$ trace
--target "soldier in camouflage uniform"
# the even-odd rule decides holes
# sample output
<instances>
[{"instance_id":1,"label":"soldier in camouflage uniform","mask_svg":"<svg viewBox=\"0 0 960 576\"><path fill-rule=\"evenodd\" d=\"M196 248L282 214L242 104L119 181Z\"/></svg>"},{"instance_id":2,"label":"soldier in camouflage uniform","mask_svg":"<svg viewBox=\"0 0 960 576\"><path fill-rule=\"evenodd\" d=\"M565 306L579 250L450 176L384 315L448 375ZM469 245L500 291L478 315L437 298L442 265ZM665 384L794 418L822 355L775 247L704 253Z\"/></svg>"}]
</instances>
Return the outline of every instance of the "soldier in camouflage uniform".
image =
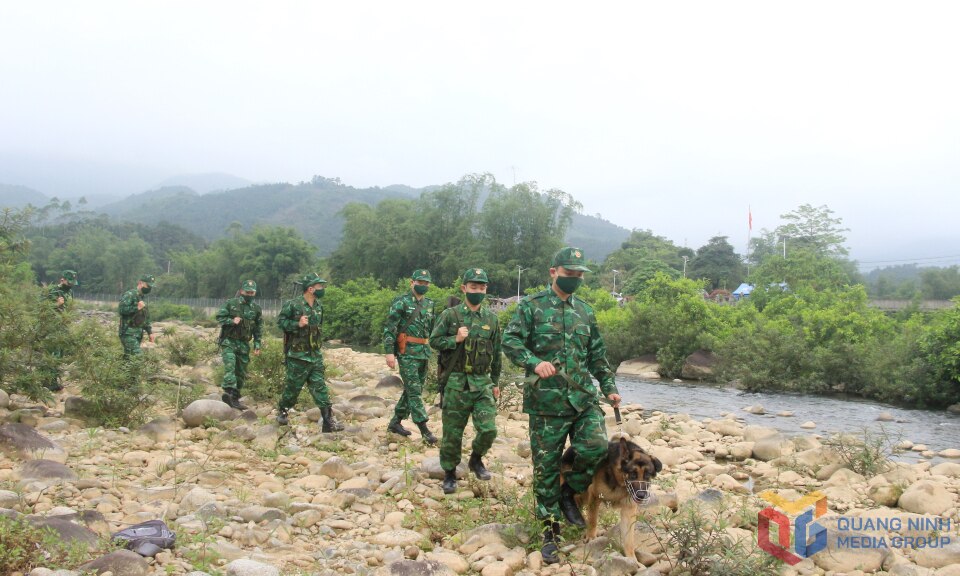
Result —
<instances>
[{"instance_id":1,"label":"soldier in camouflage uniform","mask_svg":"<svg viewBox=\"0 0 960 576\"><path fill-rule=\"evenodd\" d=\"M253 354L259 356L261 348L262 326L262 308L252 300L256 297L257 285L253 279L242 282L238 296L227 300L217 313L216 320L222 326L219 341L224 366L223 391L222 400L233 408L245 411L246 407L239 402L249 360L251 338L254 346Z\"/></svg>"},{"instance_id":2,"label":"soldier in camouflage uniform","mask_svg":"<svg viewBox=\"0 0 960 576\"><path fill-rule=\"evenodd\" d=\"M442 439L440 445L440 466L446 472L442 485L445 494L455 493L457 484L456 469L461 460L463 433L471 413L476 433L468 466L480 480L487 480L491 477L482 460L496 438L496 400L499 396L498 384L502 366L501 339L497 315L481 304L486 294L488 278L484 270L472 267L464 273L461 288L465 298L464 302L441 313L431 334L430 345L439 352L443 367L440 377L443 388L442 413Z\"/></svg>"},{"instance_id":3,"label":"soldier in camouflage uniform","mask_svg":"<svg viewBox=\"0 0 960 576\"><path fill-rule=\"evenodd\" d=\"M592 308L574 295L588 269L584 265L584 255L579 249L569 247L561 250L555 255L550 268L551 286L520 301L503 335L503 351L513 363L524 368L528 376L535 375L539 378L524 388L523 410L529 417L537 518L544 522L544 545L541 551L546 564L557 562L560 512L572 523L583 527L584 521L573 496L588 489L597 467L607 455L608 440L599 401L603 395L615 406L619 406L620 398ZM575 452L571 470L565 473L562 488L560 480L561 457L568 437ZM591 381L591 374L599 381L599 388Z\"/></svg>"},{"instance_id":4,"label":"soldier in camouflage uniform","mask_svg":"<svg viewBox=\"0 0 960 576\"><path fill-rule=\"evenodd\" d=\"M68 304L72 299L72 288L79 285L76 272L72 270L64 270L57 284L50 287L47 293L47 299L53 303L57 312L62 313L65 311ZM60 378L60 373L59 366L52 366L49 371L49 380L44 386L54 392L62 390L63 388ZM50 350L51 355L56 358L58 363L63 356L63 349L59 346L53 346Z\"/></svg>"},{"instance_id":5,"label":"soldier in camouflage uniform","mask_svg":"<svg viewBox=\"0 0 960 576\"><path fill-rule=\"evenodd\" d=\"M150 342L155 342L147 306L143 296L149 294L155 282L154 276L148 274L140 277L136 287L125 292L121 297L119 305L120 324L119 329L119 337L124 350L124 357L136 356L142 353L140 346L144 335L147 334Z\"/></svg>"},{"instance_id":6,"label":"soldier in camouflage uniform","mask_svg":"<svg viewBox=\"0 0 960 576\"><path fill-rule=\"evenodd\" d=\"M284 334L284 343L286 375L284 388L279 402L277 422L281 425L288 425L288 410L294 406L305 383L316 405L320 408L322 419L322 432L343 431L343 427L334 417L327 387L325 383L325 371L321 347L323 312L320 301L325 291L326 281L313 272L304 276L300 283L303 291L300 297L285 302L277 319L277 324Z\"/></svg>"},{"instance_id":7,"label":"soldier in camouflage uniform","mask_svg":"<svg viewBox=\"0 0 960 576\"><path fill-rule=\"evenodd\" d=\"M392 302L384 328L384 348L387 366L392 369L399 363L400 375L404 385L404 391L396 405L394 415L387 427L389 431L406 436L412 433L401 425L401 421L409 416L417 426L425 442L432 445L438 441L427 427L428 417L421 396L430 354L428 342L435 320L433 312L434 302L425 296L432 278L427 270L416 269L411 276L410 291L401 295Z\"/></svg>"}]
</instances>

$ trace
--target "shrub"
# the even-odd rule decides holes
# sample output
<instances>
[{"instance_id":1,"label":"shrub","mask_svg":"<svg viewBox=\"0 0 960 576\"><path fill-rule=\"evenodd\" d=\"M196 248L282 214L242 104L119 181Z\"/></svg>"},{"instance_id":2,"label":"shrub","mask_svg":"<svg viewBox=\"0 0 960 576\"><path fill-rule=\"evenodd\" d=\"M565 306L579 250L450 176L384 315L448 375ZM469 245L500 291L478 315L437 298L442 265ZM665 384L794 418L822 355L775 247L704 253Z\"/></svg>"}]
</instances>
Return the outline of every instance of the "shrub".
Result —
<instances>
[{"instance_id":1,"label":"shrub","mask_svg":"<svg viewBox=\"0 0 960 576\"><path fill-rule=\"evenodd\" d=\"M270 337L264 337L262 341L261 355L254 356L251 350L250 362L247 367L247 373L246 382L242 393L258 400L276 401L279 397L283 387L285 376L285 366L282 340ZM328 376L329 378L329 367L327 367Z\"/></svg>"},{"instance_id":2,"label":"shrub","mask_svg":"<svg viewBox=\"0 0 960 576\"><path fill-rule=\"evenodd\" d=\"M75 567L88 560L90 553L85 543L64 541L58 533L49 527L35 527L24 517L12 518L0 515L0 574L27 573L37 567Z\"/></svg>"},{"instance_id":3,"label":"shrub","mask_svg":"<svg viewBox=\"0 0 960 576\"><path fill-rule=\"evenodd\" d=\"M77 359L76 372L81 384L83 397L88 401L86 417L103 425L113 427L123 426L132 427L143 423L151 403L144 393L145 383L161 372L159 358L149 352L128 358L123 357L119 341L115 336L93 321L88 320L74 327L85 338L88 352Z\"/></svg>"},{"instance_id":4,"label":"shrub","mask_svg":"<svg viewBox=\"0 0 960 576\"><path fill-rule=\"evenodd\" d=\"M168 361L179 366L189 365L194 366L200 361L212 358L217 352L215 343L201 337L184 335L171 326L164 330L163 338L159 339L159 346L165 353Z\"/></svg>"},{"instance_id":5,"label":"shrub","mask_svg":"<svg viewBox=\"0 0 960 576\"><path fill-rule=\"evenodd\" d=\"M882 425L878 425L877 430L863 429L860 437L854 437L848 434L836 434L822 443L835 451L846 466L855 472L869 478L888 471L891 466L891 457L903 451L899 446L903 435L894 435L887 431Z\"/></svg>"},{"instance_id":6,"label":"shrub","mask_svg":"<svg viewBox=\"0 0 960 576\"><path fill-rule=\"evenodd\" d=\"M151 321L160 321L172 319L188 322L193 321L195 317L204 317L205 315L201 312L195 312L193 309L186 305L169 303L169 302L158 301L149 303L149 311Z\"/></svg>"}]
</instances>

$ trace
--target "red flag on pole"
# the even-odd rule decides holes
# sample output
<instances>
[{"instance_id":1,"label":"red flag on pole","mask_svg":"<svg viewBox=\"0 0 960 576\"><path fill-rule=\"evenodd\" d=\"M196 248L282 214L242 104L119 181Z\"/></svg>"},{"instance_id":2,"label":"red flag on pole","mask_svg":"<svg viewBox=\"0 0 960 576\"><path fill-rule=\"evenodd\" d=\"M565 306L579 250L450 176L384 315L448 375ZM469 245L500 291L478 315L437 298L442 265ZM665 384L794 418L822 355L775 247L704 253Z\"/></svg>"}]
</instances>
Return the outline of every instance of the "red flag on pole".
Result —
<instances>
[{"instance_id":1,"label":"red flag on pole","mask_svg":"<svg viewBox=\"0 0 960 576\"><path fill-rule=\"evenodd\" d=\"M748 227L751 232L752 230L752 211L750 207L748 205Z\"/></svg>"}]
</instances>

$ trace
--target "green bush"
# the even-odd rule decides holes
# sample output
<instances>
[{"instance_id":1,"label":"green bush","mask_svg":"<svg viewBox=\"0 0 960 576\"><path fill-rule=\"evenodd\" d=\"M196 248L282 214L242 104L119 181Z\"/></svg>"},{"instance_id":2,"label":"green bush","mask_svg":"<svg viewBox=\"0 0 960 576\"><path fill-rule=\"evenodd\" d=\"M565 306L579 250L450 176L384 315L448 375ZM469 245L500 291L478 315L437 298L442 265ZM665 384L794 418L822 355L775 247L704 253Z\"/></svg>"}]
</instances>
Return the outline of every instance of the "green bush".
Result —
<instances>
[{"instance_id":1,"label":"green bush","mask_svg":"<svg viewBox=\"0 0 960 576\"><path fill-rule=\"evenodd\" d=\"M119 341L113 332L101 326L94 321L88 320L74 327L86 339L87 353L78 357L76 364L76 377L80 382L84 399L88 401L86 417L100 424L111 427L136 427L144 422L151 403L145 392L151 389L146 385L160 373L160 362L156 355L146 351L140 355L127 358L123 356Z\"/></svg>"},{"instance_id":2,"label":"green bush","mask_svg":"<svg viewBox=\"0 0 960 576\"><path fill-rule=\"evenodd\" d=\"M186 305L172 303L159 301L149 303L149 308L150 318L152 322L174 319L184 322L191 322L198 318L204 318L206 314L195 310Z\"/></svg>"},{"instance_id":3,"label":"green bush","mask_svg":"<svg viewBox=\"0 0 960 576\"><path fill-rule=\"evenodd\" d=\"M195 366L198 362L212 358L217 352L216 343L201 337L190 336L179 333L173 326L164 329L163 337L158 339L158 346L165 354L168 361L178 366Z\"/></svg>"},{"instance_id":4,"label":"green bush","mask_svg":"<svg viewBox=\"0 0 960 576\"><path fill-rule=\"evenodd\" d=\"M242 393L257 400L274 402L278 400L284 385L285 373L284 357L282 340L275 338L265 337L262 342L261 354L257 357L251 353L250 362L247 367L247 377ZM222 380L222 371L218 376L218 382Z\"/></svg>"},{"instance_id":5,"label":"green bush","mask_svg":"<svg viewBox=\"0 0 960 576\"><path fill-rule=\"evenodd\" d=\"M38 567L73 568L89 560L91 553L85 543L65 541L54 529L47 527L41 528L31 525L25 517L11 518L0 515L0 574L27 573Z\"/></svg>"}]
</instances>

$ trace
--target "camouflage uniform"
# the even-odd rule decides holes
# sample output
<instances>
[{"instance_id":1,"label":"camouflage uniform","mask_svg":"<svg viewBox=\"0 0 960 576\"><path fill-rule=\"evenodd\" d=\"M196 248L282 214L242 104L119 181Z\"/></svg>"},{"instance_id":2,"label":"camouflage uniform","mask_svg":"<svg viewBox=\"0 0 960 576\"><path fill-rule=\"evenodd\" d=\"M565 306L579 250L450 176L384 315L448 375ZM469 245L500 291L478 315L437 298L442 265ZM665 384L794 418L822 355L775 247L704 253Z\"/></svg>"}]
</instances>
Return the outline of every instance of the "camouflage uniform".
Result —
<instances>
[{"instance_id":1,"label":"camouflage uniform","mask_svg":"<svg viewBox=\"0 0 960 576\"><path fill-rule=\"evenodd\" d=\"M599 406L599 399L618 392L614 379L614 373L606 359L606 351L592 308L571 293L565 302L549 288L536 294L523 298L515 310L503 336L503 351L513 363L525 369L528 376L533 375L535 367L542 361L552 362L562 373L524 386L523 410L529 417L537 519L560 519L560 460L568 435L576 454L572 470L564 474L564 481L578 494L588 488L597 467L606 456L608 443L603 413ZM566 248L568 257L575 252L577 257L564 268L586 270L582 265L582 251ZM599 389L591 379L591 373L599 382Z\"/></svg>"},{"instance_id":2,"label":"camouflage uniform","mask_svg":"<svg viewBox=\"0 0 960 576\"><path fill-rule=\"evenodd\" d=\"M144 300L144 295L139 288L133 288L123 293L119 305L120 324L119 329L119 337L124 350L124 356L138 355L142 353L140 346L144 334L152 335L152 325L150 321L148 308L145 304L142 309L138 311L138 303ZM155 282L154 275L144 275L139 280L147 284L148 288L152 288Z\"/></svg>"},{"instance_id":3,"label":"camouflage uniform","mask_svg":"<svg viewBox=\"0 0 960 576\"><path fill-rule=\"evenodd\" d=\"M224 375L222 386L225 392L239 398L245 381L246 369L249 362L250 344L252 338L254 350L261 349L262 327L262 310L259 304L252 301L247 302L242 295L227 300L217 313L216 320L221 326L221 337L219 341L224 368ZM241 291L257 291L257 285L252 279L242 282ZM236 316L242 319L238 325L233 322Z\"/></svg>"},{"instance_id":4,"label":"camouflage uniform","mask_svg":"<svg viewBox=\"0 0 960 576\"><path fill-rule=\"evenodd\" d=\"M284 333L285 362L286 372L285 385L279 403L279 412L284 414L295 405L301 390L305 384L316 405L322 409L330 408L331 404L325 380L325 370L321 347L323 314L322 306L317 296L312 307L302 295L285 303L277 319L277 325ZM314 274L308 274L301 282L304 289L314 284L327 282ZM305 315L308 319L307 326L299 327L299 318Z\"/></svg>"},{"instance_id":5,"label":"camouflage uniform","mask_svg":"<svg viewBox=\"0 0 960 576\"><path fill-rule=\"evenodd\" d=\"M72 270L66 270L62 272L61 277L65 282L56 284L50 287L47 294L47 299L53 303L57 312L64 313L72 298L72 287L79 285L76 272ZM56 360L57 365L51 366L48 372L49 376L49 381L44 385L49 389L55 391L60 391L63 387L60 381L60 376L59 363L63 356L63 348L57 345L55 345L49 348L50 353ZM58 303L59 298L63 298L63 303Z\"/></svg>"},{"instance_id":6,"label":"camouflage uniform","mask_svg":"<svg viewBox=\"0 0 960 576\"><path fill-rule=\"evenodd\" d=\"M469 327L469 337L464 342L481 340L490 342L491 358L487 367L481 371L474 371L462 360L455 363L444 391L442 410L443 431L440 446L440 462L442 470L454 470L461 461L463 431L472 413L476 435L472 445L473 453L482 456L487 453L496 437L496 401L493 395L493 388L498 386L502 365L501 338L497 316L485 306L474 312L464 302L455 307L442 311L430 336L430 345L438 351L453 350L457 348L456 336L459 328L463 326ZM478 281L487 282L487 275L480 269L471 269L477 271L473 275L464 274L464 281ZM471 343L470 350L481 349L478 345Z\"/></svg>"},{"instance_id":7,"label":"camouflage uniform","mask_svg":"<svg viewBox=\"0 0 960 576\"><path fill-rule=\"evenodd\" d=\"M427 342L434 325L434 302L424 295L419 302L412 292L407 292L393 301L384 326L384 350L386 354L394 354L397 358L400 375L404 385L404 391L395 407L394 418L398 422L409 417L418 425L429 420L422 399L422 391L431 352ZM400 353L397 341L400 331L405 326L407 336L422 340L422 343L408 341L404 351ZM430 281L429 271L424 270L416 270L411 279Z\"/></svg>"}]
</instances>

